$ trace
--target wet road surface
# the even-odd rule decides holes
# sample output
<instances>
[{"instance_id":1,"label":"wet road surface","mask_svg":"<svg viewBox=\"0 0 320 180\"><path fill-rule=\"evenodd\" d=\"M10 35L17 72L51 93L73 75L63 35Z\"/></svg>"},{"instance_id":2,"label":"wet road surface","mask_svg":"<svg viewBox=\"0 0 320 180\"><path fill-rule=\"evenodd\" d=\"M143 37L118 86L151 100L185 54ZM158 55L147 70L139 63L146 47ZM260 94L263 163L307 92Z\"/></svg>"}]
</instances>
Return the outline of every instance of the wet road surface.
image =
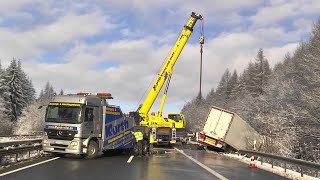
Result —
<instances>
[{"instance_id":1,"label":"wet road surface","mask_svg":"<svg viewBox=\"0 0 320 180\"><path fill-rule=\"evenodd\" d=\"M69 157L61 158L3 176L1 174L39 162L42 162L47 159L52 159L52 157L38 159L34 161L13 166L9 168L0 171L0 179L6 179L10 180L16 179L49 180L66 179L70 180L75 179L92 179L96 180L103 179L114 179L143 180L182 180L201 179L205 180L220 179L194 161L196 161L215 172L228 179L285 179L279 176L256 168L252 169L248 168L246 164L240 162L220 155L215 153L210 153L203 150L196 150L182 149L184 154L173 149L169 149L166 154L153 155L140 157L134 157L130 163L126 163L131 156L121 154L109 156L103 156L97 159L90 160L82 159L78 157ZM190 160L191 158L195 160Z\"/></svg>"}]
</instances>

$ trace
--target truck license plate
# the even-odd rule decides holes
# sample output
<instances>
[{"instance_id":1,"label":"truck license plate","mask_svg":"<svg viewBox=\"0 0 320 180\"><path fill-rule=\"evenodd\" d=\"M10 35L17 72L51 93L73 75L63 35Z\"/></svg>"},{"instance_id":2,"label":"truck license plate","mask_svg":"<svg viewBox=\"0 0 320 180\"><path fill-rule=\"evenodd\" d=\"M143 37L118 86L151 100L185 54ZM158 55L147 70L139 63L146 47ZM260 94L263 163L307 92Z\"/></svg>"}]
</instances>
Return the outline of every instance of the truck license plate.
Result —
<instances>
[{"instance_id":1,"label":"truck license plate","mask_svg":"<svg viewBox=\"0 0 320 180\"><path fill-rule=\"evenodd\" d=\"M212 144L215 145L216 143L216 141L211 139L206 138L208 139L204 140L207 141L207 142Z\"/></svg>"}]
</instances>

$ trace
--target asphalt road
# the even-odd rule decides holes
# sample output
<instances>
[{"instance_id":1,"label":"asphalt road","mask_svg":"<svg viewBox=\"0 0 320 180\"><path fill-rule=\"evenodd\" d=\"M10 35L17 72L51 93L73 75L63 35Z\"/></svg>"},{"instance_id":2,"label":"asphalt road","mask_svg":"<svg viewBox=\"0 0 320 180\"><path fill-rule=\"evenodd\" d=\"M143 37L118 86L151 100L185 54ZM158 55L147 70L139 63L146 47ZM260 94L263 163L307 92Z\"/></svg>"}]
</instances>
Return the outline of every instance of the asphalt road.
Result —
<instances>
[{"instance_id":1,"label":"asphalt road","mask_svg":"<svg viewBox=\"0 0 320 180\"><path fill-rule=\"evenodd\" d=\"M256 168L252 169L247 167L247 165L240 162L220 155L215 153L210 153L203 150L193 150L185 149L181 152L171 149L165 154L154 155L139 157L133 157L130 163L126 162L130 159L130 155L121 154L111 155L104 155L97 159L87 160L72 156L52 160L52 157L45 157L29 162L24 163L0 170L0 179L17 180L24 180L28 179L37 180L55 180L64 179L71 180L75 179L80 180L92 179L96 180L103 179L117 179L140 180L187 180L198 180L202 179L207 180L218 179L222 177L229 179L285 179L279 176ZM51 160L51 161L21 170L20 169L46 160ZM3 174L17 169L19 171L5 175Z\"/></svg>"}]
</instances>

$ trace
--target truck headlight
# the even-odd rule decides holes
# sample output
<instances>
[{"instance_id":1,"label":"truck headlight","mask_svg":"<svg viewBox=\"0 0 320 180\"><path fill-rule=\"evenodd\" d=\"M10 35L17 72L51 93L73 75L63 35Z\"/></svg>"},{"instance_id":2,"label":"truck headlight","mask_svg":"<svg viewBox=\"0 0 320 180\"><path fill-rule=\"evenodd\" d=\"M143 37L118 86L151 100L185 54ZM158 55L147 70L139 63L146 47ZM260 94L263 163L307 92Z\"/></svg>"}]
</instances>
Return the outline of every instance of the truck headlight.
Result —
<instances>
[{"instance_id":1,"label":"truck headlight","mask_svg":"<svg viewBox=\"0 0 320 180\"><path fill-rule=\"evenodd\" d=\"M78 146L78 142L74 141L72 141L71 144L71 146Z\"/></svg>"},{"instance_id":2,"label":"truck headlight","mask_svg":"<svg viewBox=\"0 0 320 180\"><path fill-rule=\"evenodd\" d=\"M44 143L45 145L48 144L48 140L46 139L44 139L43 141L43 145Z\"/></svg>"}]
</instances>

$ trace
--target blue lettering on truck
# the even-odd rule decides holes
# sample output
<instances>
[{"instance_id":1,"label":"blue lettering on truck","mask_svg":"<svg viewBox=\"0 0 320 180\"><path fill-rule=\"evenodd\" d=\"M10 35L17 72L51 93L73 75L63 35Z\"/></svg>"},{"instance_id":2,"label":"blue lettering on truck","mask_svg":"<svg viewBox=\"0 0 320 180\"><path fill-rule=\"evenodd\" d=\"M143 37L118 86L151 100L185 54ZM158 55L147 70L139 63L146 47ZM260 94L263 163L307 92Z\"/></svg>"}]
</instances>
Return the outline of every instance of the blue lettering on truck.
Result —
<instances>
[{"instance_id":1,"label":"blue lettering on truck","mask_svg":"<svg viewBox=\"0 0 320 180\"><path fill-rule=\"evenodd\" d=\"M106 136L107 138L117 134L129 128L129 124L128 120L124 119L126 120L124 120L121 122L115 125L112 124L106 125Z\"/></svg>"}]
</instances>

